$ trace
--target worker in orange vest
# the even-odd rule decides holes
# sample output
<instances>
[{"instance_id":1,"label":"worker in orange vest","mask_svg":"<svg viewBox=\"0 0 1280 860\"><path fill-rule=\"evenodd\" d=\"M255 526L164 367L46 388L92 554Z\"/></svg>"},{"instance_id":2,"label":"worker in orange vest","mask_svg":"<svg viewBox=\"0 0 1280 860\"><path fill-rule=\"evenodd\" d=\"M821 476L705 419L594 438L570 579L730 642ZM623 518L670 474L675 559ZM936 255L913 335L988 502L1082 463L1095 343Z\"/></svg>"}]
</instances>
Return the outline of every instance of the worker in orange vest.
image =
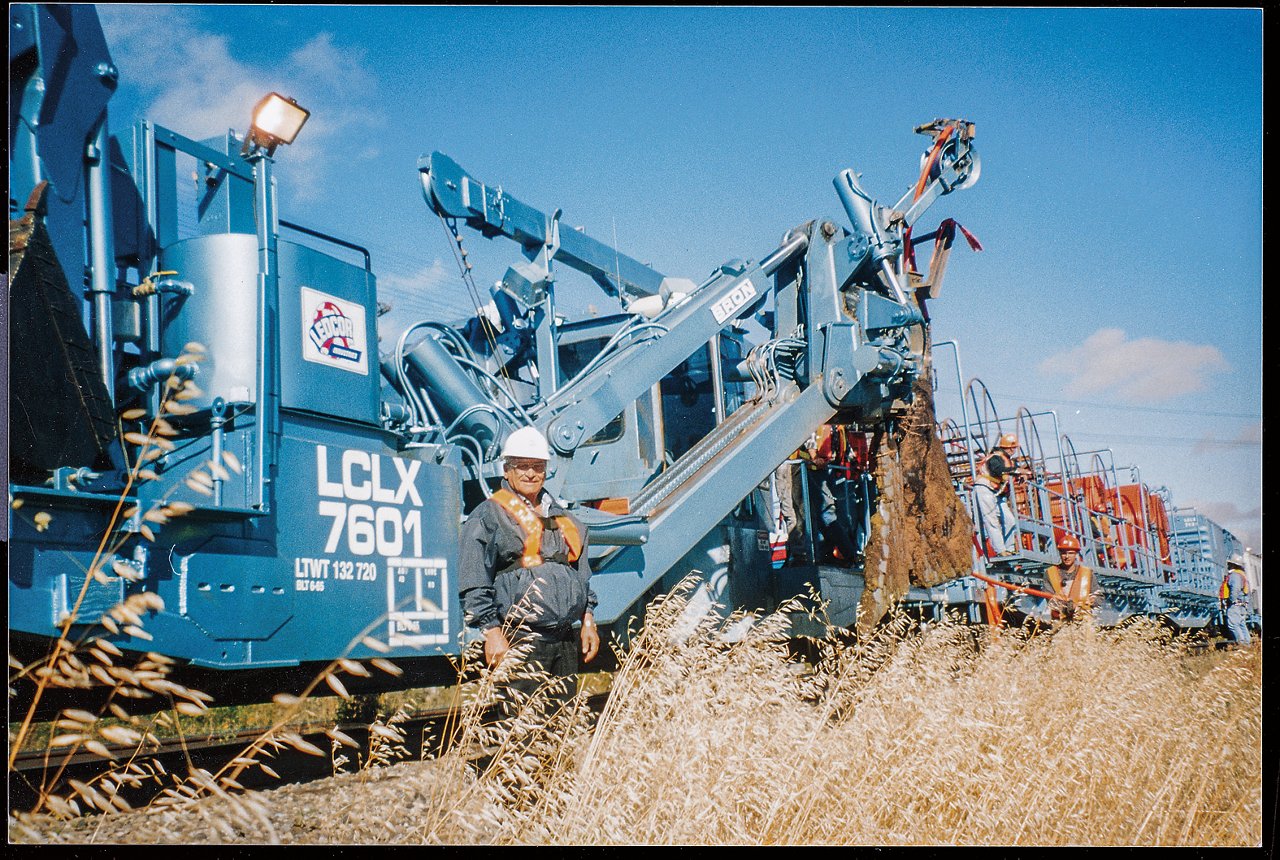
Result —
<instances>
[{"instance_id":1,"label":"worker in orange vest","mask_svg":"<svg viewBox=\"0 0 1280 860\"><path fill-rule=\"evenodd\" d=\"M1051 566L1046 570L1046 578L1053 592L1059 599L1050 614L1054 619L1070 620L1086 614L1096 606L1099 594L1097 583L1092 569L1079 562L1080 543L1074 536L1064 535L1058 539L1057 544L1061 560L1060 564Z\"/></svg>"},{"instance_id":2,"label":"worker in orange vest","mask_svg":"<svg viewBox=\"0 0 1280 860\"><path fill-rule=\"evenodd\" d=\"M1224 605L1226 624L1232 639L1237 646L1246 646L1250 644L1251 638L1247 623L1249 613L1248 604L1248 584L1242 559L1238 556L1234 556L1227 562L1227 575L1223 581L1220 597Z\"/></svg>"},{"instance_id":3,"label":"worker in orange vest","mask_svg":"<svg viewBox=\"0 0 1280 860\"><path fill-rule=\"evenodd\" d=\"M512 432L503 446L504 478L502 488L475 508L462 528L459 558L459 593L466 624L483 632L485 662L494 668L514 645L527 644L527 660L553 681L552 698L565 703L575 692L579 662L590 662L599 650L600 640L594 619L597 597L590 585L591 571L587 558L587 529L544 489L550 452L548 441L535 427L525 427ZM515 677L509 686L530 695L543 684L538 677Z\"/></svg>"}]
</instances>

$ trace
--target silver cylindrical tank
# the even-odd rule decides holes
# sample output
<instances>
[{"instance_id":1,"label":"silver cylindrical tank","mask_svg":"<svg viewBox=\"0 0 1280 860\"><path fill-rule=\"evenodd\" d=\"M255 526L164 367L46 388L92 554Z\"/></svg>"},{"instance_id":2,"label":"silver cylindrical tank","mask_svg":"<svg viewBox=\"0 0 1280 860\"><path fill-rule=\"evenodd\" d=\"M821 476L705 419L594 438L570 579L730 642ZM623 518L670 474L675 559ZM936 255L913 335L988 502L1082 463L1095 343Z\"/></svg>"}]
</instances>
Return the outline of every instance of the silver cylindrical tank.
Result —
<instances>
[{"instance_id":1,"label":"silver cylindrical tank","mask_svg":"<svg viewBox=\"0 0 1280 860\"><path fill-rule=\"evenodd\" d=\"M177 277L194 285L194 295L184 298L165 294L161 306L162 326L161 351L167 357L177 357L188 342L199 342L207 349L195 381L203 393L188 403L199 408L208 407L218 396L229 402L255 401L258 347L258 238L251 234L220 234L183 240L165 248L160 257L160 269L177 271Z\"/></svg>"}]
</instances>

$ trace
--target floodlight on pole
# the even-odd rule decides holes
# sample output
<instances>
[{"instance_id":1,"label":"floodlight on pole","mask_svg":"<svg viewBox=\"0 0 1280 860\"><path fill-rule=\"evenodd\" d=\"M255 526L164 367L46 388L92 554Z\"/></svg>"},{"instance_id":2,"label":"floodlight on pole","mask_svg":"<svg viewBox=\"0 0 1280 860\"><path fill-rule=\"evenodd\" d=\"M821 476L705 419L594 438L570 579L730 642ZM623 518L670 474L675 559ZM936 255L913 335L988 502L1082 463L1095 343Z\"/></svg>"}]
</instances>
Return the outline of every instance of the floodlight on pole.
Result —
<instances>
[{"instance_id":1,"label":"floodlight on pole","mask_svg":"<svg viewBox=\"0 0 1280 860\"><path fill-rule=\"evenodd\" d=\"M291 144L309 117L310 111L302 107L293 99L271 91L255 106L250 129L241 152L242 156L255 149L264 149L270 157L279 144Z\"/></svg>"}]
</instances>

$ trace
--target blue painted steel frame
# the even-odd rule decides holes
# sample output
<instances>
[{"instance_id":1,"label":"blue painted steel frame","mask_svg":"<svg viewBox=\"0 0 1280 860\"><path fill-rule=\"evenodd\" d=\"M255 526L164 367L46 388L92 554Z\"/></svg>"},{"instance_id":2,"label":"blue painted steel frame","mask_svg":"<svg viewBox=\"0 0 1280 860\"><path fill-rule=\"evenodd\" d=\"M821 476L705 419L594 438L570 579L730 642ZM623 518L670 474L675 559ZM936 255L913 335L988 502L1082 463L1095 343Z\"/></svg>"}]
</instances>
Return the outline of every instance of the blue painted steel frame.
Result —
<instances>
[{"instance_id":1,"label":"blue painted steel frame","mask_svg":"<svg viewBox=\"0 0 1280 860\"><path fill-rule=\"evenodd\" d=\"M276 509L268 516L201 508L155 529L155 541L135 534L114 556L135 565L142 579L125 587L124 593L152 591L164 599L165 609L146 619L144 627L154 640L101 633L124 649L161 651L201 666L229 669L294 665L347 653L358 658L383 654L359 642L366 635L390 645L393 658L456 655L462 623L454 582L461 511L461 483L456 465L435 463L425 450L420 460L397 455L382 429L341 426L309 415L285 414L280 455L291 466L280 473ZM68 583L81 584L116 499L17 487L12 492L25 503L11 518L10 628L31 634L56 637L60 610L75 600ZM205 499L174 479L169 500L200 502ZM43 509L53 516L47 530L38 534L33 516ZM97 618L82 608L80 620L89 624Z\"/></svg>"}]
</instances>

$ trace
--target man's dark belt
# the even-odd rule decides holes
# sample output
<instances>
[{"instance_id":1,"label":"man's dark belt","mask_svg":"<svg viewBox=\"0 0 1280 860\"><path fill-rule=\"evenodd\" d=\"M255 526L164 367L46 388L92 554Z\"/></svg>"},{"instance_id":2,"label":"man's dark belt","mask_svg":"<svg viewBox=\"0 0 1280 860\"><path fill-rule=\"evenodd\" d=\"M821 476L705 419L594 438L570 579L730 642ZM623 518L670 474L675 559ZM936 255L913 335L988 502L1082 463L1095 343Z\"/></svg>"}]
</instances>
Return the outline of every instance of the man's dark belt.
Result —
<instances>
[{"instance_id":1,"label":"man's dark belt","mask_svg":"<svg viewBox=\"0 0 1280 860\"><path fill-rule=\"evenodd\" d=\"M554 626L540 626L526 625L519 628L520 632L527 632L545 640L556 641L572 641L576 636L575 628L570 624Z\"/></svg>"}]
</instances>

